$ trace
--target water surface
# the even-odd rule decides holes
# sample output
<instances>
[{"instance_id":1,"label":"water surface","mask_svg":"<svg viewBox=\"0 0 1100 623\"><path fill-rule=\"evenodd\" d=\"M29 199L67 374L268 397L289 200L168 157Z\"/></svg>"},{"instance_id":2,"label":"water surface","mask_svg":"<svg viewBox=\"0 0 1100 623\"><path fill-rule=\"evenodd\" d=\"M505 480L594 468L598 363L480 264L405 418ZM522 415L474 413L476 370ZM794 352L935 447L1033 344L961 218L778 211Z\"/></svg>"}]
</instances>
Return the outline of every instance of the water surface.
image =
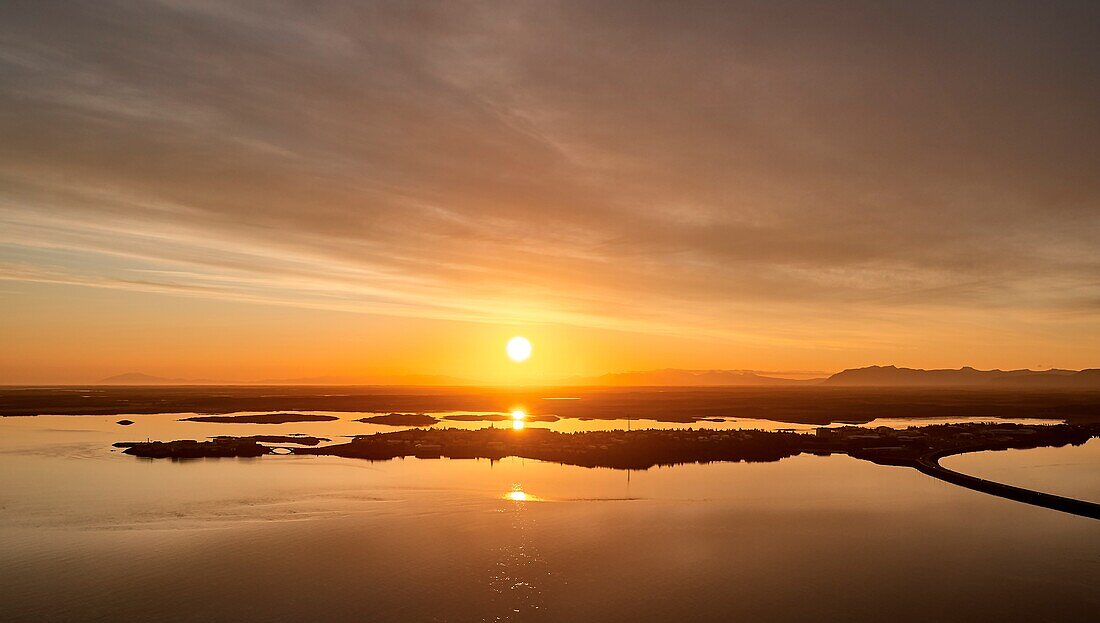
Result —
<instances>
[{"instance_id":1,"label":"water surface","mask_svg":"<svg viewBox=\"0 0 1100 623\"><path fill-rule=\"evenodd\" d=\"M114 416L0 418L0 619L17 621L245 621L303 619L342 621L949 621L1090 621L1100 610L1100 522L1029 506L948 485L909 469L879 466L842 456L801 456L773 463L688 465L631 472L563 466L527 460L399 460L383 462L304 456L178 461L139 460L111 450L110 442L139 438L198 438L214 434L352 434L394 429L349 421L271 425L179 423L175 415L135 416L135 426L119 427ZM1025 483L1037 472L1054 493L1093 486L1096 441L1082 447L993 453L994 466L977 454L950 458L950 467L974 473L986 468Z\"/></svg>"}]
</instances>

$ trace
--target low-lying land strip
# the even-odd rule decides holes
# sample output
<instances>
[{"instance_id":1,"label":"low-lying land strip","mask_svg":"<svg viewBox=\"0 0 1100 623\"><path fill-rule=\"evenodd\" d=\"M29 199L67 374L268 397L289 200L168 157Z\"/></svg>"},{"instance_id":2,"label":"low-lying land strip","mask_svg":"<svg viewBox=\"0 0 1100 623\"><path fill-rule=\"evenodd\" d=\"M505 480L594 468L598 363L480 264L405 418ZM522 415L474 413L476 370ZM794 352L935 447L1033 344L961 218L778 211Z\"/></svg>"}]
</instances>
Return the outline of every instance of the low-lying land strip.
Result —
<instances>
[{"instance_id":1,"label":"low-lying land strip","mask_svg":"<svg viewBox=\"0 0 1100 623\"><path fill-rule=\"evenodd\" d=\"M460 429L414 429L354 437L350 442L323 446L287 448L293 454L322 455L373 460L386 460L403 457L468 459L485 458L492 460L513 456L579 466L636 469L695 462L736 461L775 461L802 453L842 454L882 464L912 467L946 481L999 496L1100 519L1100 505L994 483L941 468L938 463L940 457L964 452L1078 445L1100 435L1100 424L1025 425L1021 424L945 424L903 429L845 427L817 429L815 433L776 432L753 430L650 430L562 433L532 427L516 430L506 428ZM250 457L271 453L274 449L259 443L263 437L220 438L211 441L131 442L116 444L128 454L149 458Z\"/></svg>"},{"instance_id":2,"label":"low-lying land strip","mask_svg":"<svg viewBox=\"0 0 1100 623\"><path fill-rule=\"evenodd\" d=\"M441 421L433 416L421 413L388 413L390 414L379 415L361 418L355 421L366 423L391 426L411 426L416 427L431 426Z\"/></svg>"},{"instance_id":3,"label":"low-lying land strip","mask_svg":"<svg viewBox=\"0 0 1100 623\"><path fill-rule=\"evenodd\" d=\"M1010 419L1039 418L1079 422L1100 422L1100 391L1001 389L801 387L761 388L749 387L719 388L481 388L323 387L208 386L194 387L0 387L0 415L120 415L174 413L221 414L266 412L449 413L505 413L523 407L528 415L555 415L562 418L643 419L689 423L705 418L754 418L796 423L867 422L880 417L903 418L993 417Z\"/></svg>"},{"instance_id":4,"label":"low-lying land strip","mask_svg":"<svg viewBox=\"0 0 1100 623\"><path fill-rule=\"evenodd\" d=\"M309 422L332 421L340 418L329 415L304 414L298 413L263 413L262 414L228 415L199 416L184 418L180 421L188 421L210 423L270 424L277 424L303 422Z\"/></svg>"}]
</instances>

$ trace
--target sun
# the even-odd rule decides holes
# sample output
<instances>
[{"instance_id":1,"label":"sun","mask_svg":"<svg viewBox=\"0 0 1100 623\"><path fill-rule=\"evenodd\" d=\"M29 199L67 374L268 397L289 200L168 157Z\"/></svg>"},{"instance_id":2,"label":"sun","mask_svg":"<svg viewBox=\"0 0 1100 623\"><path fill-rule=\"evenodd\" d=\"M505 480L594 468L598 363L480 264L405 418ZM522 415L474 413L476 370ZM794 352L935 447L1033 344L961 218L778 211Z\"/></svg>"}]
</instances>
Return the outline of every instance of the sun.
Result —
<instances>
[{"instance_id":1,"label":"sun","mask_svg":"<svg viewBox=\"0 0 1100 623\"><path fill-rule=\"evenodd\" d=\"M532 350L532 346L530 342L527 338L521 336L517 336L510 339L506 346L506 351L509 358L516 362L522 362L526 360L530 357Z\"/></svg>"}]
</instances>

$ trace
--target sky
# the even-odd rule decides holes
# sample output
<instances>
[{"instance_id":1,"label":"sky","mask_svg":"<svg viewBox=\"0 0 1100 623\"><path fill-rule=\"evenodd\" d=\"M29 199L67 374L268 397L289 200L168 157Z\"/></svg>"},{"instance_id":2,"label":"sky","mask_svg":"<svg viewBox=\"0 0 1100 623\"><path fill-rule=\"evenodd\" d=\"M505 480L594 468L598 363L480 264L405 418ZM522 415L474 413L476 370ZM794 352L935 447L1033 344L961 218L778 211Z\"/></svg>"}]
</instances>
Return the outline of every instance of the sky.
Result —
<instances>
[{"instance_id":1,"label":"sky","mask_svg":"<svg viewBox=\"0 0 1100 623\"><path fill-rule=\"evenodd\" d=\"M1100 367L1100 5L1093 2L382 2L6 1L0 14L0 383L85 382L124 372L237 381L331 375L380 380L407 374L446 375L495 383L546 382L573 375L671 367L819 371L888 363L918 367ZM514 334L531 338L535 355L522 365L504 358L504 342Z\"/></svg>"}]
</instances>

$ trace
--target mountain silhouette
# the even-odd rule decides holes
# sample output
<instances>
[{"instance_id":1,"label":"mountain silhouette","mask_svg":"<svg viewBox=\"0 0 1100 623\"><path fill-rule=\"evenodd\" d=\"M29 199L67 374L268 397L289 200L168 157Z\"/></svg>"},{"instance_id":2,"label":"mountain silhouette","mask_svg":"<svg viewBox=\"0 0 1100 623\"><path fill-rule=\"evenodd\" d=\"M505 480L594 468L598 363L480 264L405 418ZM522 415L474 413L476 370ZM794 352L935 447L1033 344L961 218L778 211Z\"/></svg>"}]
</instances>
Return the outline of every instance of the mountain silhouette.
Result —
<instances>
[{"instance_id":1,"label":"mountain silhouette","mask_svg":"<svg viewBox=\"0 0 1100 623\"><path fill-rule=\"evenodd\" d=\"M99 381L100 384L111 385L156 385L217 384L219 381L208 379L195 379L173 378L161 377L138 372L129 372L104 378Z\"/></svg>"},{"instance_id":2,"label":"mountain silhouette","mask_svg":"<svg viewBox=\"0 0 1100 623\"><path fill-rule=\"evenodd\" d=\"M771 386L802 385L820 382L822 379L802 379L782 378L778 376L766 376L762 373L750 370L701 370L679 369L663 369L648 371L637 371L607 374L591 377L576 377L568 381L569 385L622 386ZM791 373L792 376L805 376L805 373Z\"/></svg>"},{"instance_id":3,"label":"mountain silhouette","mask_svg":"<svg viewBox=\"0 0 1100 623\"><path fill-rule=\"evenodd\" d=\"M1100 370L1093 369L1080 371L1057 369L1038 371L1025 369L1011 370L979 370L969 366L958 369L935 369L931 370L902 368L891 365L848 369L833 375L824 381L822 385L835 386L929 387L965 387L972 386L1100 389Z\"/></svg>"}]
</instances>

